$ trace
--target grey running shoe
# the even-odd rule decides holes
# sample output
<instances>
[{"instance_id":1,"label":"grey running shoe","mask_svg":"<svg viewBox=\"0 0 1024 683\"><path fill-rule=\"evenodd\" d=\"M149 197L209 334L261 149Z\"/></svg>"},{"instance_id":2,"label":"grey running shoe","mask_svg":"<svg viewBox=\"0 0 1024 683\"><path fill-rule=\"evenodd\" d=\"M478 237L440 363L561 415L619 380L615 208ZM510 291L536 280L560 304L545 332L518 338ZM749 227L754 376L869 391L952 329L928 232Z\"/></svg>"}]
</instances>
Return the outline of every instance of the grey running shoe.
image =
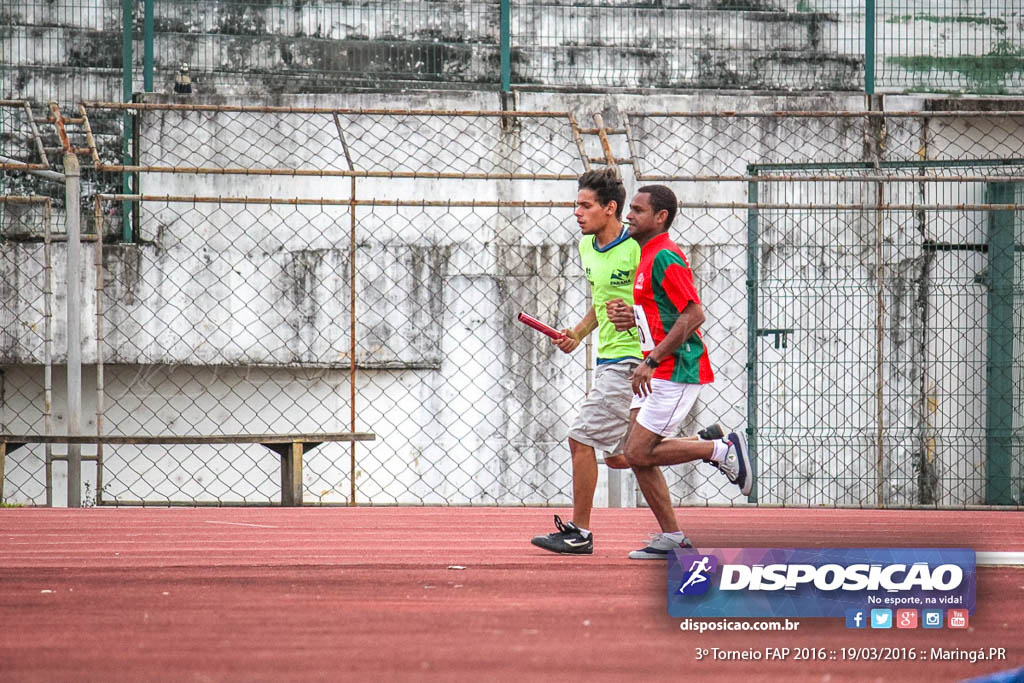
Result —
<instances>
[{"instance_id":1,"label":"grey running shoe","mask_svg":"<svg viewBox=\"0 0 1024 683\"><path fill-rule=\"evenodd\" d=\"M742 433L730 433L727 438L729 449L724 462L710 461L710 464L724 473L730 482L737 485L744 496L749 496L753 481L753 474L749 456L746 436Z\"/></svg>"},{"instance_id":2,"label":"grey running shoe","mask_svg":"<svg viewBox=\"0 0 1024 683\"><path fill-rule=\"evenodd\" d=\"M593 533L584 538L578 527L571 522L563 523L559 516L555 514L554 519L557 531L547 535L537 536L530 540L532 544L549 551L564 554L593 554Z\"/></svg>"},{"instance_id":3,"label":"grey running shoe","mask_svg":"<svg viewBox=\"0 0 1024 683\"><path fill-rule=\"evenodd\" d=\"M656 559L665 560L672 549L677 548L691 548L693 547L688 539L684 537L682 541L678 542L661 533L657 534L651 534L651 539L647 546L641 549L630 552L628 556L631 559Z\"/></svg>"}]
</instances>

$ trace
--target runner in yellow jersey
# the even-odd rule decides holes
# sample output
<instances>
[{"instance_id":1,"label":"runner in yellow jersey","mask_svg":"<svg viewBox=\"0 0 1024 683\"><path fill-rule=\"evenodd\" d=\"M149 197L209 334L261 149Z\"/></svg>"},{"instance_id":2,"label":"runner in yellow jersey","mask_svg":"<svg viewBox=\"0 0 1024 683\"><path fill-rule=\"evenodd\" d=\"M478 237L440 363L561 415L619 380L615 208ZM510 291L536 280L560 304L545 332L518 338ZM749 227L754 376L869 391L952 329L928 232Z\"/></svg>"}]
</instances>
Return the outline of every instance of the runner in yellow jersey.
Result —
<instances>
[{"instance_id":1,"label":"runner in yellow jersey","mask_svg":"<svg viewBox=\"0 0 1024 683\"><path fill-rule=\"evenodd\" d=\"M630 404L633 396L631 377L643 359L636 329L618 331L608 318L606 302L620 299L632 304L635 273L640 260L640 248L620 220L626 196L624 185L614 168L586 172L580 177L574 214L583 236L579 244L581 262L590 286L592 303L581 321L571 328L563 329L564 338L553 341L565 354L574 351L584 339L596 329L598 333L596 370L593 384L568 435L573 477L573 519L566 523L555 515L556 532L531 539L534 545L553 552L572 554L593 554L593 535L590 531L590 519L598 476L596 449L615 454L622 450L630 418ZM711 430L713 435L720 437L722 429L716 425Z\"/></svg>"}]
</instances>

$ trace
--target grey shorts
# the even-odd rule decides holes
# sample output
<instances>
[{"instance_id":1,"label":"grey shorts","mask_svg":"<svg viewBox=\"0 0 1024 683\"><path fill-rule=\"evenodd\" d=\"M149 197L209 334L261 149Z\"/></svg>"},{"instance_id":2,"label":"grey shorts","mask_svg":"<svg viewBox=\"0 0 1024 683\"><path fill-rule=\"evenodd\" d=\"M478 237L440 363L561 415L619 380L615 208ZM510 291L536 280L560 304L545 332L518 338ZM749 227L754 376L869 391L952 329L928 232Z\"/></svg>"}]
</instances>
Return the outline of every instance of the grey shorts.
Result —
<instances>
[{"instance_id":1,"label":"grey shorts","mask_svg":"<svg viewBox=\"0 0 1024 683\"><path fill-rule=\"evenodd\" d=\"M613 453L621 451L629 424L630 406L633 395L631 380L632 373L639 366L639 361L628 361L598 365L595 373L593 385L583 403L575 421L569 431L568 436L578 442L592 447L597 450Z\"/></svg>"}]
</instances>

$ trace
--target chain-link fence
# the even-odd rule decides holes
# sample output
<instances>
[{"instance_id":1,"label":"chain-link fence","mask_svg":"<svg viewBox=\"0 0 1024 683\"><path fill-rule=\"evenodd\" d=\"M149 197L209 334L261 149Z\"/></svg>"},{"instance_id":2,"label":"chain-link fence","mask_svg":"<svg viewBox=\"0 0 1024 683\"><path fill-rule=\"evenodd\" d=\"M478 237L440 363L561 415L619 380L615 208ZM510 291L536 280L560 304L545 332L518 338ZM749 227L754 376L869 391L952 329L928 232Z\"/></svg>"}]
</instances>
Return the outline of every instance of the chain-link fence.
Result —
<instances>
[{"instance_id":1,"label":"chain-link fence","mask_svg":"<svg viewBox=\"0 0 1024 683\"><path fill-rule=\"evenodd\" d=\"M1020 113L935 112L917 113L737 115L689 114L630 116L634 134L657 144L637 143L638 171L646 179L698 182L694 198L716 196L746 210L748 263L747 321L748 422L757 444L759 479L756 501L782 504L953 505L969 501L1018 505L1022 499L1021 391L1022 279L1019 263L1024 218L1016 211L1024 176ZM786 158L787 163L748 163L755 158ZM838 450L851 457L835 459Z\"/></svg>"},{"instance_id":2,"label":"chain-link fence","mask_svg":"<svg viewBox=\"0 0 1024 683\"><path fill-rule=\"evenodd\" d=\"M14 367L0 364L0 404L33 407L10 414L4 409L3 430L18 429L29 432L52 433L54 428L53 396L53 356L55 339L53 253L54 233L63 226L64 187L62 175L54 170L43 141L45 111L25 101L0 101L0 243L12 247L0 250L4 276L0 284L0 348L7 349L18 339L40 361L32 366ZM12 459L5 469L14 480L26 482L18 493L29 500L50 505L52 498L49 487L52 452L50 446L37 446L31 458ZM15 247L11 240L25 241Z\"/></svg>"},{"instance_id":3,"label":"chain-link fence","mask_svg":"<svg viewBox=\"0 0 1024 683\"><path fill-rule=\"evenodd\" d=\"M394 0L271 2L176 0L67 1L15 0L0 8L0 97L59 102L69 106L83 100L125 101L134 92L175 92L187 79L192 92L240 97L270 93L334 92L351 87L449 87L548 86L573 88L660 87L889 92L925 91L1000 94L1020 93L1024 82L1023 0L981 0L967 4L934 0L757 0L639 2L635 0L496 0L468 2Z\"/></svg>"},{"instance_id":4,"label":"chain-link fence","mask_svg":"<svg viewBox=\"0 0 1024 683\"><path fill-rule=\"evenodd\" d=\"M559 326L573 325L588 307L571 214L578 173L601 162L620 165L630 192L649 182L667 182L678 194L682 208L672 233L689 256L709 319L704 330L716 375L682 429L688 433L714 421L750 431L759 476L754 500L763 504L885 506L1020 505L1022 487L1020 429L1024 380L1020 199L1024 136L1021 112L616 113L585 122L566 112L451 112L138 104L139 163L123 168L92 152L93 171L138 174L136 195L96 194L91 211L107 242L86 246L86 318L97 322L84 340L84 361L98 370L84 392L103 434L374 431L376 442L323 445L306 456L305 500L325 504L568 504L571 492L566 431L586 390L594 360L588 348L568 356L514 320L521 309ZM103 503L266 503L277 497L276 460L257 446L210 447L105 446L100 461ZM38 368L49 366L21 323L43 294L22 288L4 290L4 431L39 429L44 402ZM674 497L681 505L742 503L712 468L685 466L665 470ZM25 448L8 457L7 499L40 503L39 454ZM90 119L123 106L97 103L84 107L80 129L68 127L69 145L90 149ZM6 267L28 271L30 241L5 241ZM132 242L122 244L121 203L133 205ZM639 503L628 479L623 504ZM61 363L60 334L51 363Z\"/></svg>"},{"instance_id":5,"label":"chain-link fence","mask_svg":"<svg viewBox=\"0 0 1024 683\"><path fill-rule=\"evenodd\" d=\"M874 41L866 41L865 57L877 91L928 92L970 92L980 94L1020 93L1024 83L1024 28L1020 21L1024 8L1019 0L978 0L968 3L952 3L939 0L879 0L873 3L869 1L865 7L875 6L875 21L868 20L865 25Z\"/></svg>"},{"instance_id":6,"label":"chain-link fence","mask_svg":"<svg viewBox=\"0 0 1024 683\"><path fill-rule=\"evenodd\" d=\"M1011 188L1024 186L1024 169L1019 158L951 168L943 162L879 164L883 174L918 176L921 182L869 183L757 183L758 200L768 204L805 204L804 209L762 208L750 217L757 224L758 288L754 352L757 388L754 404L762 491L762 500L792 503L824 503L837 498L867 505L941 504L970 499L1011 505L1022 500L1021 395L1021 273L1013 270L1024 222L1002 207L1019 203ZM820 210L812 205L843 192L849 208ZM859 175L866 169L822 168L820 172ZM978 181L938 182L934 179L969 174ZM772 168L760 173L815 173L798 168ZM853 457L840 464L830 455L840 449Z\"/></svg>"}]
</instances>

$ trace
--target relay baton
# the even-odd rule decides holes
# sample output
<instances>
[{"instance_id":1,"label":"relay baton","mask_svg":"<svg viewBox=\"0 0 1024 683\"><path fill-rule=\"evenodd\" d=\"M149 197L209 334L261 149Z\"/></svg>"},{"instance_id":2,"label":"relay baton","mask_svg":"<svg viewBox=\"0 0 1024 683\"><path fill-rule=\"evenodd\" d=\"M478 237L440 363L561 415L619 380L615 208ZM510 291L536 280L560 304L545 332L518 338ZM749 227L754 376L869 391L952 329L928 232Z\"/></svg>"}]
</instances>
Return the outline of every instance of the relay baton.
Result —
<instances>
[{"instance_id":1,"label":"relay baton","mask_svg":"<svg viewBox=\"0 0 1024 683\"><path fill-rule=\"evenodd\" d=\"M535 318L521 311L518 315L518 320L528 326L556 340L561 339L566 335Z\"/></svg>"}]
</instances>

